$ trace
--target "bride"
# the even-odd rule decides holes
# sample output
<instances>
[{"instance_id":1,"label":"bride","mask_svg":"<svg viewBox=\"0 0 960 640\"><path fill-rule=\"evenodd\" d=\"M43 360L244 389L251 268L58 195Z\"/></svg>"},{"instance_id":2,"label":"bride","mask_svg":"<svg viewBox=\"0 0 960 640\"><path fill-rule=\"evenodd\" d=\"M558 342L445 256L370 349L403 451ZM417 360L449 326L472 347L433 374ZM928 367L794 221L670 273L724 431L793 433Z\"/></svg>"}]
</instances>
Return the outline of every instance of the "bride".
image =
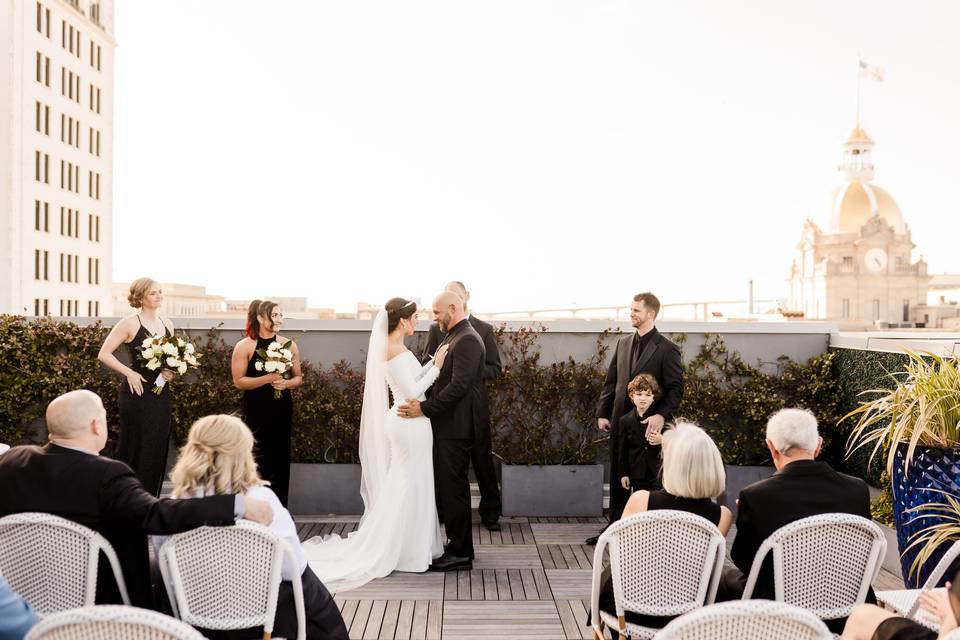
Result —
<instances>
[{"instance_id":1,"label":"bride","mask_svg":"<svg viewBox=\"0 0 960 640\"><path fill-rule=\"evenodd\" d=\"M360 489L365 508L358 530L343 538L336 535L312 538L304 543L304 551L311 568L331 592L354 589L373 579L383 577L394 571L422 572L427 570L432 560L444 553L436 506L433 470L433 436L430 420L425 417L406 419L397 416L396 406L412 398L423 400L425 390L436 381L446 355L447 345L440 346L432 362L422 367L416 357L404 345L404 338L413 334L416 326L416 302L393 297L377 315L369 341L359 440L362 475ZM389 406L387 385L393 394L394 404Z\"/></svg>"}]
</instances>

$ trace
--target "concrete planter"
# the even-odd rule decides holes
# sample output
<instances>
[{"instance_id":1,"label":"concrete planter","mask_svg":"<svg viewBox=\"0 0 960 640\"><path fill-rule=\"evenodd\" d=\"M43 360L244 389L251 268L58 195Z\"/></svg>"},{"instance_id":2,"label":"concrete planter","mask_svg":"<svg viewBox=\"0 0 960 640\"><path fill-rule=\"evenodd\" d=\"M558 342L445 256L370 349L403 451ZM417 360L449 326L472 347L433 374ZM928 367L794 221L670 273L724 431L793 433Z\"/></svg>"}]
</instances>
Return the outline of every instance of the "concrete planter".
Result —
<instances>
[{"instance_id":1,"label":"concrete planter","mask_svg":"<svg viewBox=\"0 0 960 640\"><path fill-rule=\"evenodd\" d=\"M726 481L726 491L718 499L718 503L729 508L736 519L737 509L736 502L742 489L753 483L770 477L777 470L772 466L741 466L725 465Z\"/></svg>"},{"instance_id":2,"label":"concrete planter","mask_svg":"<svg viewBox=\"0 0 960 640\"><path fill-rule=\"evenodd\" d=\"M504 516L602 516L603 486L603 465L557 465L539 466L509 465L503 464L502 469L502 503Z\"/></svg>"},{"instance_id":3,"label":"concrete planter","mask_svg":"<svg viewBox=\"0 0 960 640\"><path fill-rule=\"evenodd\" d=\"M361 469L359 464L292 464L289 495L289 511L295 515L359 515L363 513L363 505L359 490L360 486Z\"/></svg>"}]
</instances>

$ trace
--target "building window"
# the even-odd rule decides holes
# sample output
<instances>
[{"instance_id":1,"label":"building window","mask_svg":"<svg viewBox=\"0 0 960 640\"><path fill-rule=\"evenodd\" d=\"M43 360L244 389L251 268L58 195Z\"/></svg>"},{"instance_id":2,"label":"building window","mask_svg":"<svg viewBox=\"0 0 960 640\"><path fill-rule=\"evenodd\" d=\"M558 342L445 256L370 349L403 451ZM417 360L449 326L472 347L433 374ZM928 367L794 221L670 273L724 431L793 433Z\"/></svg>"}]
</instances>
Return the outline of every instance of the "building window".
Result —
<instances>
[{"instance_id":1,"label":"building window","mask_svg":"<svg viewBox=\"0 0 960 640\"><path fill-rule=\"evenodd\" d=\"M34 316L40 316L41 308L41 300L39 299L35 299L34 302Z\"/></svg>"},{"instance_id":2,"label":"building window","mask_svg":"<svg viewBox=\"0 0 960 640\"><path fill-rule=\"evenodd\" d=\"M88 257L88 284L93 284L93 258Z\"/></svg>"},{"instance_id":3,"label":"building window","mask_svg":"<svg viewBox=\"0 0 960 640\"><path fill-rule=\"evenodd\" d=\"M909 322L910 318L910 299L904 299L902 306L902 312L903 316L902 318L903 322Z\"/></svg>"},{"instance_id":4,"label":"building window","mask_svg":"<svg viewBox=\"0 0 960 640\"><path fill-rule=\"evenodd\" d=\"M100 284L99 271L100 271L99 267L100 265L99 258L96 258L94 262L95 270L94 284L98 285Z\"/></svg>"},{"instance_id":5,"label":"building window","mask_svg":"<svg viewBox=\"0 0 960 640\"><path fill-rule=\"evenodd\" d=\"M43 66L43 61L44 57L38 50L36 53L36 78L37 82L42 83L43 81L43 76L42 72Z\"/></svg>"},{"instance_id":6,"label":"building window","mask_svg":"<svg viewBox=\"0 0 960 640\"><path fill-rule=\"evenodd\" d=\"M43 255L43 277L44 281L49 281L49 252L46 250L44 250Z\"/></svg>"},{"instance_id":7,"label":"building window","mask_svg":"<svg viewBox=\"0 0 960 640\"><path fill-rule=\"evenodd\" d=\"M100 157L101 153L100 148L100 131L98 130L97 129L95 137L96 141L96 157Z\"/></svg>"},{"instance_id":8,"label":"building window","mask_svg":"<svg viewBox=\"0 0 960 640\"><path fill-rule=\"evenodd\" d=\"M100 217L99 214L96 218L95 222L96 226L95 233L95 240L96 242L100 242Z\"/></svg>"},{"instance_id":9,"label":"building window","mask_svg":"<svg viewBox=\"0 0 960 640\"><path fill-rule=\"evenodd\" d=\"M44 201L44 231L49 233L49 203Z\"/></svg>"},{"instance_id":10,"label":"building window","mask_svg":"<svg viewBox=\"0 0 960 640\"><path fill-rule=\"evenodd\" d=\"M45 135L49 135L50 121L50 107L45 105L44 108L44 131Z\"/></svg>"},{"instance_id":11,"label":"building window","mask_svg":"<svg viewBox=\"0 0 960 640\"><path fill-rule=\"evenodd\" d=\"M38 33L42 33L42 22L43 8L40 2L37 2L36 7L36 28ZM37 303L39 306L39 299Z\"/></svg>"},{"instance_id":12,"label":"building window","mask_svg":"<svg viewBox=\"0 0 960 640\"><path fill-rule=\"evenodd\" d=\"M99 72L101 69L101 46L97 44L97 59L96 68Z\"/></svg>"},{"instance_id":13,"label":"building window","mask_svg":"<svg viewBox=\"0 0 960 640\"><path fill-rule=\"evenodd\" d=\"M42 255L40 249L35 249L35 280L41 280L41 265Z\"/></svg>"},{"instance_id":14,"label":"building window","mask_svg":"<svg viewBox=\"0 0 960 640\"><path fill-rule=\"evenodd\" d=\"M60 302L60 310L59 315L62 316L64 315L64 300L61 299Z\"/></svg>"},{"instance_id":15,"label":"building window","mask_svg":"<svg viewBox=\"0 0 960 640\"><path fill-rule=\"evenodd\" d=\"M46 87L50 88L50 59L47 57L45 57L45 76L44 83Z\"/></svg>"},{"instance_id":16,"label":"building window","mask_svg":"<svg viewBox=\"0 0 960 640\"><path fill-rule=\"evenodd\" d=\"M96 111L99 115L101 112L101 92L100 88L96 88Z\"/></svg>"},{"instance_id":17,"label":"building window","mask_svg":"<svg viewBox=\"0 0 960 640\"><path fill-rule=\"evenodd\" d=\"M40 102L36 100L35 105L35 128L37 132L42 132L42 106Z\"/></svg>"},{"instance_id":18,"label":"building window","mask_svg":"<svg viewBox=\"0 0 960 640\"><path fill-rule=\"evenodd\" d=\"M95 177L95 183L96 199L100 201L100 175L98 172Z\"/></svg>"},{"instance_id":19,"label":"building window","mask_svg":"<svg viewBox=\"0 0 960 640\"><path fill-rule=\"evenodd\" d=\"M846 319L850 317L850 299L842 299L842 318Z\"/></svg>"},{"instance_id":20,"label":"building window","mask_svg":"<svg viewBox=\"0 0 960 640\"><path fill-rule=\"evenodd\" d=\"M41 171L42 165L42 159L40 151L35 151L35 180L39 182L43 180L41 180L42 175Z\"/></svg>"},{"instance_id":21,"label":"building window","mask_svg":"<svg viewBox=\"0 0 960 640\"><path fill-rule=\"evenodd\" d=\"M95 106L95 102L94 99L95 95L94 90L94 85L91 83L89 86L89 106L90 110L94 110Z\"/></svg>"},{"instance_id":22,"label":"building window","mask_svg":"<svg viewBox=\"0 0 960 640\"><path fill-rule=\"evenodd\" d=\"M875 298L872 302L872 312L873 310L872 317L873 321L877 321L880 320L880 300Z\"/></svg>"}]
</instances>

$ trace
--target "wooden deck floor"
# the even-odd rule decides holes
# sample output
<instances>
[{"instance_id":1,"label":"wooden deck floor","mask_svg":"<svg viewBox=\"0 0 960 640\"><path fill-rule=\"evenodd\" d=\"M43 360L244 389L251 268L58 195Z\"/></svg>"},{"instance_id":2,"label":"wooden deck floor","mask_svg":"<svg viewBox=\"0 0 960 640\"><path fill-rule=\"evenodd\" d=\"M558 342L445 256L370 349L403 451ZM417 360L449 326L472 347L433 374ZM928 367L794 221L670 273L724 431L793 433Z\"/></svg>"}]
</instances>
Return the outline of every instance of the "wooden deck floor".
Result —
<instances>
[{"instance_id":1,"label":"wooden deck floor","mask_svg":"<svg viewBox=\"0 0 960 640\"><path fill-rule=\"evenodd\" d=\"M375 640L489 640L493 638L522 638L528 640L586 640L591 637L586 622L590 593L593 547L582 545L585 538L597 533L606 520L601 518L504 518L502 532L491 533L475 522L473 530L476 557L471 571L416 574L397 573L335 596L352 639ZM296 518L301 539L328 533L345 534L356 529L358 518L341 516L328 518ZM904 587L898 577L882 572L876 586L884 589Z\"/></svg>"}]
</instances>

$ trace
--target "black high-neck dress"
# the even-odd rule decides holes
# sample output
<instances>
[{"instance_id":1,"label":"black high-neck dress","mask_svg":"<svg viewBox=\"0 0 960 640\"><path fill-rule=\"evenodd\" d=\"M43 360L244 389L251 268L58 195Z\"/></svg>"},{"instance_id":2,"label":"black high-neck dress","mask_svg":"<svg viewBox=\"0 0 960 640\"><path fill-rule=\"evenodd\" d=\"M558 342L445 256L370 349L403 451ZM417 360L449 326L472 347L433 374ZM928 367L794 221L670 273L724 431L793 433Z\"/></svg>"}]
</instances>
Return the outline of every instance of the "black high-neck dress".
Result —
<instances>
[{"instance_id":1,"label":"black high-neck dress","mask_svg":"<svg viewBox=\"0 0 960 640\"><path fill-rule=\"evenodd\" d=\"M138 358L140 344L151 335L140 321L141 325L133 340L126 345L130 358L130 367L145 378L143 393L139 396L130 391L126 378L121 380L118 393L119 416L119 438L115 454L116 459L127 463L135 472L145 488L155 496L159 496L165 474L171 426L171 399L170 384L165 385L159 395L151 393L160 370L149 371ZM164 330L166 337L171 335L165 325Z\"/></svg>"},{"instance_id":2,"label":"black high-neck dress","mask_svg":"<svg viewBox=\"0 0 960 640\"><path fill-rule=\"evenodd\" d=\"M275 398L273 385L268 384L257 388L243 392L242 409L244 420L251 430L256 440L255 453L260 475L271 483L271 488L285 507L287 507L290 471L292 420L293 409L291 392L287 389L283 390L281 399ZM255 352L248 363L246 377L260 377L268 373L256 370L255 365L258 357ZM265 349L277 338L258 338L256 350Z\"/></svg>"}]
</instances>

